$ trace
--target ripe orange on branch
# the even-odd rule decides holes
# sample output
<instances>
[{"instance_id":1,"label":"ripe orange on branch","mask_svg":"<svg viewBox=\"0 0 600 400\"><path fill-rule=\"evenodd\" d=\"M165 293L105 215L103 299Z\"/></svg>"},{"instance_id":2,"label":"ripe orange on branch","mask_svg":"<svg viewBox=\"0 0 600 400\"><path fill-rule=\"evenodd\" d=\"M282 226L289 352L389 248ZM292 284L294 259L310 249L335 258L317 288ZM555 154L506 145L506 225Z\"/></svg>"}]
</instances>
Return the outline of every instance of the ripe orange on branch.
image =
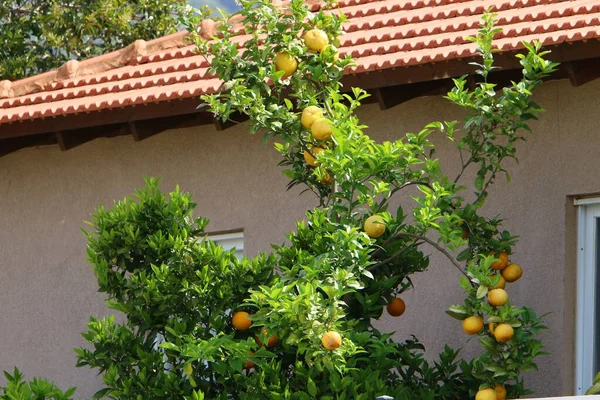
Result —
<instances>
[{"instance_id":1,"label":"ripe orange on branch","mask_svg":"<svg viewBox=\"0 0 600 400\"><path fill-rule=\"evenodd\" d=\"M503 323L497 326L494 330L494 335L497 341L502 342L504 343L509 341L513 338L514 334L514 329L510 325Z\"/></svg>"},{"instance_id":2,"label":"ripe orange on branch","mask_svg":"<svg viewBox=\"0 0 600 400\"><path fill-rule=\"evenodd\" d=\"M263 337L267 336L268 338L267 343L267 347L270 348L274 347L278 342L278 335L276 334L269 336L267 331L265 328L261 328L261 335L255 335L255 340L258 345L262 347L263 343L260 337L263 336Z\"/></svg>"},{"instance_id":3,"label":"ripe orange on branch","mask_svg":"<svg viewBox=\"0 0 600 400\"><path fill-rule=\"evenodd\" d=\"M320 147L312 147L311 149L307 150L304 151L304 158L307 164L313 167L319 166L321 164L320 163L316 161L316 159L317 155L323 151L324 151L324 148Z\"/></svg>"},{"instance_id":4,"label":"ripe orange on branch","mask_svg":"<svg viewBox=\"0 0 600 400\"><path fill-rule=\"evenodd\" d=\"M479 332L480 332L483 327L483 319L479 316L470 316L463 320L462 325L464 332L469 335L473 335L478 333Z\"/></svg>"},{"instance_id":5,"label":"ripe orange on branch","mask_svg":"<svg viewBox=\"0 0 600 400\"><path fill-rule=\"evenodd\" d=\"M488 288L489 290L498 289L504 289L506 285L506 281L502 275L500 274L495 274L497 275L492 275L492 279L495 280L499 278L499 282L494 286L489 286Z\"/></svg>"},{"instance_id":6,"label":"ripe orange on branch","mask_svg":"<svg viewBox=\"0 0 600 400\"><path fill-rule=\"evenodd\" d=\"M283 71L284 73L283 78L286 78L292 75L297 69L298 64L296 59L293 56L286 52L280 52L275 56L274 61L275 66L277 71Z\"/></svg>"},{"instance_id":7,"label":"ripe orange on branch","mask_svg":"<svg viewBox=\"0 0 600 400\"><path fill-rule=\"evenodd\" d=\"M386 226L384 221L382 217L377 215L374 215L369 217L365 220L363 228L369 237L373 238L377 238L381 236L385 232Z\"/></svg>"},{"instance_id":8,"label":"ripe orange on branch","mask_svg":"<svg viewBox=\"0 0 600 400\"><path fill-rule=\"evenodd\" d=\"M509 265L502 271L502 275L506 281L511 283L516 281L522 277L523 273L521 266L518 264L513 263Z\"/></svg>"},{"instance_id":9,"label":"ripe orange on branch","mask_svg":"<svg viewBox=\"0 0 600 400\"><path fill-rule=\"evenodd\" d=\"M247 330L252 325L252 321L249 318L250 314L246 312L241 311L234 313L232 320L232 324L235 329L242 331Z\"/></svg>"},{"instance_id":10,"label":"ripe orange on branch","mask_svg":"<svg viewBox=\"0 0 600 400\"><path fill-rule=\"evenodd\" d=\"M322 343L324 347L328 350L334 350L341 346L342 342L342 340L341 336L338 332L334 331L329 331L323 335L322 339Z\"/></svg>"},{"instance_id":11,"label":"ripe orange on branch","mask_svg":"<svg viewBox=\"0 0 600 400\"><path fill-rule=\"evenodd\" d=\"M304 42L308 49L320 52L324 50L329 43L328 35L323 31L319 29L312 29L306 33L303 37Z\"/></svg>"},{"instance_id":12,"label":"ripe orange on branch","mask_svg":"<svg viewBox=\"0 0 600 400\"><path fill-rule=\"evenodd\" d=\"M477 392L476 395L475 400L497 400L497 396L495 390L490 388L485 388L487 389L482 389Z\"/></svg>"},{"instance_id":13,"label":"ripe orange on branch","mask_svg":"<svg viewBox=\"0 0 600 400\"><path fill-rule=\"evenodd\" d=\"M252 361L248 359L246 362L245 367L246 369L250 369L254 367L255 367L255 363ZM254 352L251 352L249 353L250 357L254 356Z\"/></svg>"},{"instance_id":14,"label":"ripe orange on branch","mask_svg":"<svg viewBox=\"0 0 600 400\"><path fill-rule=\"evenodd\" d=\"M496 383L494 390L495 391L497 400L505 400L506 398L507 392L503 385L497 384Z\"/></svg>"},{"instance_id":15,"label":"ripe orange on branch","mask_svg":"<svg viewBox=\"0 0 600 400\"><path fill-rule=\"evenodd\" d=\"M301 123L304 128L309 129L311 128L313 123L318 119L323 118L324 114L320 107L314 106L308 106L302 111L301 118Z\"/></svg>"},{"instance_id":16,"label":"ripe orange on branch","mask_svg":"<svg viewBox=\"0 0 600 400\"><path fill-rule=\"evenodd\" d=\"M488 292L488 303L494 307L498 307L502 306L507 303L508 299L508 295L506 291L503 289L494 289Z\"/></svg>"},{"instance_id":17,"label":"ripe orange on branch","mask_svg":"<svg viewBox=\"0 0 600 400\"><path fill-rule=\"evenodd\" d=\"M392 316L394 317L398 317L402 315L405 311L406 307L405 303L402 299L395 297L388 304L386 308L388 313Z\"/></svg>"},{"instance_id":18,"label":"ripe orange on branch","mask_svg":"<svg viewBox=\"0 0 600 400\"><path fill-rule=\"evenodd\" d=\"M492 269L497 270L502 270L507 266L509 261L508 259L508 255L505 251L501 251L497 257L499 260L492 262L491 267ZM489 254L494 255L496 255L495 254L494 250Z\"/></svg>"},{"instance_id":19,"label":"ripe orange on branch","mask_svg":"<svg viewBox=\"0 0 600 400\"><path fill-rule=\"evenodd\" d=\"M321 141L326 141L331 139L332 135L332 125L331 121L326 118L320 118L312 123L311 128L311 133L314 139Z\"/></svg>"}]
</instances>

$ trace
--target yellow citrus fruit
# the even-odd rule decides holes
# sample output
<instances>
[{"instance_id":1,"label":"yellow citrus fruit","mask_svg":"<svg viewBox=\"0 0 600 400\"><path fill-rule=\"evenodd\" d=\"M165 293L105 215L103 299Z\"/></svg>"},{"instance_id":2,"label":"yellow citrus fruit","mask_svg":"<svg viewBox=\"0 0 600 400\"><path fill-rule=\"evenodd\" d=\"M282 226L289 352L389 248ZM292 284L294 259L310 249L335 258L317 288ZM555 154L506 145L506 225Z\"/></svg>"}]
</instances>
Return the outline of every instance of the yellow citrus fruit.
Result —
<instances>
[{"instance_id":1,"label":"yellow citrus fruit","mask_svg":"<svg viewBox=\"0 0 600 400\"><path fill-rule=\"evenodd\" d=\"M233 325L235 329L242 331L246 330L252 325L252 321L248 318L250 314L246 312L241 311L234 313L232 320L232 325Z\"/></svg>"},{"instance_id":2,"label":"yellow citrus fruit","mask_svg":"<svg viewBox=\"0 0 600 400\"><path fill-rule=\"evenodd\" d=\"M513 338L514 334L514 329L510 325L503 323L497 326L494 330L494 335L497 341L502 342L507 342Z\"/></svg>"},{"instance_id":3,"label":"yellow citrus fruit","mask_svg":"<svg viewBox=\"0 0 600 400\"><path fill-rule=\"evenodd\" d=\"M503 306L508 300L508 296L507 292L503 289L494 289L488 292L488 301L491 306L496 307Z\"/></svg>"},{"instance_id":4,"label":"yellow citrus fruit","mask_svg":"<svg viewBox=\"0 0 600 400\"><path fill-rule=\"evenodd\" d=\"M386 226L384 222L383 218L377 215L369 216L364 223L364 230L370 238L377 238L381 236L385 232Z\"/></svg>"},{"instance_id":5,"label":"yellow citrus fruit","mask_svg":"<svg viewBox=\"0 0 600 400\"><path fill-rule=\"evenodd\" d=\"M317 140L324 141L331 139L332 133L332 125L331 121L326 118L320 118L312 123L311 128L311 133L313 137Z\"/></svg>"},{"instance_id":6,"label":"yellow citrus fruit","mask_svg":"<svg viewBox=\"0 0 600 400\"><path fill-rule=\"evenodd\" d=\"M275 56L274 60L275 66L277 71L284 71L283 77L286 78L292 75L296 71L298 63L295 58L286 52L280 52Z\"/></svg>"},{"instance_id":7,"label":"yellow citrus fruit","mask_svg":"<svg viewBox=\"0 0 600 400\"><path fill-rule=\"evenodd\" d=\"M488 325L488 331L492 334L494 333L495 325L495 323L491 322Z\"/></svg>"},{"instance_id":8,"label":"yellow citrus fruit","mask_svg":"<svg viewBox=\"0 0 600 400\"><path fill-rule=\"evenodd\" d=\"M462 321L462 325L464 332L469 335L473 335L478 333L483 327L483 320L481 317L477 316L471 316Z\"/></svg>"},{"instance_id":9,"label":"yellow citrus fruit","mask_svg":"<svg viewBox=\"0 0 600 400\"><path fill-rule=\"evenodd\" d=\"M489 286L488 288L489 290L496 289L504 289L506 285L506 281L502 275L500 274L496 274L498 275L492 275L492 279L494 280L497 279L498 276L500 280L499 281L495 286Z\"/></svg>"},{"instance_id":10,"label":"yellow citrus fruit","mask_svg":"<svg viewBox=\"0 0 600 400\"><path fill-rule=\"evenodd\" d=\"M274 335L269 337L267 343L267 347L271 348L275 346L278 342L278 336L279 335L275 334ZM263 344L258 334L257 336L256 334L255 339L256 343L260 346L264 345ZM263 337L268 336L268 332L265 328L261 328L261 333Z\"/></svg>"},{"instance_id":11,"label":"yellow citrus fruit","mask_svg":"<svg viewBox=\"0 0 600 400\"><path fill-rule=\"evenodd\" d=\"M329 43L328 35L323 31L319 29L312 29L306 33L303 37L305 44L310 50L315 51L323 51Z\"/></svg>"},{"instance_id":12,"label":"yellow citrus fruit","mask_svg":"<svg viewBox=\"0 0 600 400\"><path fill-rule=\"evenodd\" d=\"M490 388L485 388L487 389L482 389L477 392L476 395L475 400L497 400L497 396L495 390Z\"/></svg>"},{"instance_id":13,"label":"yellow citrus fruit","mask_svg":"<svg viewBox=\"0 0 600 400\"><path fill-rule=\"evenodd\" d=\"M332 64L337 64L337 63L339 60L339 53L338 49L334 46L333 45L329 45L325 48L328 50L330 49L333 54L332 61L331 59Z\"/></svg>"},{"instance_id":14,"label":"yellow citrus fruit","mask_svg":"<svg viewBox=\"0 0 600 400\"><path fill-rule=\"evenodd\" d=\"M332 183L332 179L330 175L327 171L324 171L321 179L320 180L321 183L326 184L330 184Z\"/></svg>"},{"instance_id":15,"label":"yellow citrus fruit","mask_svg":"<svg viewBox=\"0 0 600 400\"><path fill-rule=\"evenodd\" d=\"M334 350L341 346L342 340L341 336L338 332L334 331L329 331L323 335L322 339L322 343L324 347L328 350Z\"/></svg>"},{"instance_id":16,"label":"yellow citrus fruit","mask_svg":"<svg viewBox=\"0 0 600 400\"><path fill-rule=\"evenodd\" d=\"M507 392L503 385L499 384L496 384L494 390L495 391L497 400L505 400L506 398Z\"/></svg>"},{"instance_id":17,"label":"yellow citrus fruit","mask_svg":"<svg viewBox=\"0 0 600 400\"><path fill-rule=\"evenodd\" d=\"M310 129L313 123L324 116L323 112L320 107L314 106L308 106L302 111L301 118L301 123L304 128Z\"/></svg>"},{"instance_id":18,"label":"yellow citrus fruit","mask_svg":"<svg viewBox=\"0 0 600 400\"><path fill-rule=\"evenodd\" d=\"M392 316L395 317L401 316L405 311L406 307L405 303L402 299L394 297L388 304L386 308L388 313Z\"/></svg>"},{"instance_id":19,"label":"yellow citrus fruit","mask_svg":"<svg viewBox=\"0 0 600 400\"><path fill-rule=\"evenodd\" d=\"M507 266L509 261L507 253L505 251L501 251L497 258L500 260L495 261L491 264L491 268L495 270L502 270ZM493 251L489 253L492 255L496 255L494 251Z\"/></svg>"},{"instance_id":20,"label":"yellow citrus fruit","mask_svg":"<svg viewBox=\"0 0 600 400\"><path fill-rule=\"evenodd\" d=\"M316 158L318 154L322 152L325 149L321 147L313 147L309 150L305 150L304 153L304 158L307 164L313 167L319 166L321 164L314 159Z\"/></svg>"},{"instance_id":21,"label":"yellow citrus fruit","mask_svg":"<svg viewBox=\"0 0 600 400\"><path fill-rule=\"evenodd\" d=\"M513 263L509 265L503 270L502 271L502 275L507 282L511 282L511 283L516 281L520 278L522 277L523 273L521 266L518 264Z\"/></svg>"}]
</instances>

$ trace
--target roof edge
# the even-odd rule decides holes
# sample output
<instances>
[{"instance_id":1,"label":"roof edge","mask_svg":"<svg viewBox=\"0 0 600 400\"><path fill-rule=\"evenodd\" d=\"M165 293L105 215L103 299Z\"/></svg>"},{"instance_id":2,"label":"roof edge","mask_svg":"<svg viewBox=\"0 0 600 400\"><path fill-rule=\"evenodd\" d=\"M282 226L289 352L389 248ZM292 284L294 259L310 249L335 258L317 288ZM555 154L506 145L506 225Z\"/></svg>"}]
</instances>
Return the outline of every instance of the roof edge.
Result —
<instances>
[{"instance_id":1,"label":"roof edge","mask_svg":"<svg viewBox=\"0 0 600 400\"><path fill-rule=\"evenodd\" d=\"M82 77L103 72L128 65L137 65L143 57L151 53L183 47L190 44L186 39L190 34L186 29L172 34L148 41L138 40L122 49L87 59L82 61L70 60L58 68L53 70L12 82L7 80L0 81L0 99L17 97L30 94L50 88L57 89L62 87L61 82L77 77ZM207 34L216 32L214 20L204 20L202 24L202 31Z\"/></svg>"}]
</instances>

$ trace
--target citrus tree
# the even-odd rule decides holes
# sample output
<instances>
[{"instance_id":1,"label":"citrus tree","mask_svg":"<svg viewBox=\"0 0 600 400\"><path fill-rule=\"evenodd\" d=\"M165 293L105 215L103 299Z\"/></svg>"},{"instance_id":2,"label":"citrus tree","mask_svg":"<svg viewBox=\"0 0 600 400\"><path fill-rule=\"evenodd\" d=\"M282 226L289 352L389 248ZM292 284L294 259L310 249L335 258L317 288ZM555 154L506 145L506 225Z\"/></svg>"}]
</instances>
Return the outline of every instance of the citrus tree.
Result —
<instances>
[{"instance_id":1,"label":"citrus tree","mask_svg":"<svg viewBox=\"0 0 600 400\"><path fill-rule=\"evenodd\" d=\"M1 0L0 5L0 80L15 80L30 76L56 68L71 59L83 59L120 49L138 39L151 39L175 32L177 28L177 19L179 7L185 4L185 0L168 0L164 1L150 0Z\"/></svg>"},{"instance_id":2,"label":"citrus tree","mask_svg":"<svg viewBox=\"0 0 600 400\"><path fill-rule=\"evenodd\" d=\"M211 57L211 69L223 82L221 92L203 97L205 107L225 121L237 112L248 116L251 133L260 133L274 142L291 187L303 186L320 201L273 252L239 260L204 237L207 220L191 218L194 205L190 195L176 190L168 196L160 192L157 180L148 179L145 188L109 209L98 208L88 231L88 256L110 307L126 315L121 322L112 317L92 319L84 336L93 346L77 350L78 364L100 369L106 386L96 397L118 398L255 399L372 399L381 394L400 399L455 399L500 400L527 394L521 374L535 367L535 358L543 352L536 334L544 327L534 311L511 303L508 292L524 272L511 256L517 237L502 228L502 220L481 213L490 186L499 176L508 176L504 161L515 158L516 145L530 129L528 123L543 110L531 100L532 92L557 65L547 61L539 43L527 44L521 58L523 78L502 89L489 81L493 65L494 15L485 14L479 34L471 40L477 44L480 60L476 65L479 81L472 88L460 77L446 99L466 111L465 121L436 121L416 133L398 134L398 140L378 143L369 138L355 113L368 94L357 87L342 93L340 79L353 60L340 57L336 48L344 19L332 2L313 14L301 0L293 0L283 9L266 0L242 2L242 22L233 27L223 18L213 41L193 36L200 53ZM401 294L412 287L411 275L430 266L423 246L435 247L460 274L459 284L465 291L465 303L449 306L448 314L459 321L456 329L480 338L481 354L472 360L464 360L447 345L436 361L426 362L423 346L413 337L398 343L391 332L381 332L372 323L381 317L401 317L406 307ZM461 168L453 173L441 169L432 137L456 144ZM390 201L404 195L413 206L389 210ZM241 31L250 35L241 52L233 38ZM202 13L184 21L191 27L199 26Z\"/></svg>"}]
</instances>

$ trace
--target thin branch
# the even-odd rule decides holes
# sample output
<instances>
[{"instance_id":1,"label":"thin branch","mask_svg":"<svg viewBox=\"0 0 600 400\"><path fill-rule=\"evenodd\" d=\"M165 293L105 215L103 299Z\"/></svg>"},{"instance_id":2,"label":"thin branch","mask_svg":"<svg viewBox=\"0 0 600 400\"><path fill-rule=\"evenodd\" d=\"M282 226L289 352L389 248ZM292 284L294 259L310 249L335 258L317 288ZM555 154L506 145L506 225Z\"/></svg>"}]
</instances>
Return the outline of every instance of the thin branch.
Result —
<instances>
[{"instance_id":1,"label":"thin branch","mask_svg":"<svg viewBox=\"0 0 600 400\"><path fill-rule=\"evenodd\" d=\"M415 244L418 239L426 242L435 248L447 257L452 263L464 276L468 277L462 268L462 267L447 250L440 246L432 240L424 236L416 234L405 232L398 232L386 241L383 246L387 243L394 239L402 236L409 237L416 239ZM391 260L387 259L382 262L390 262ZM372 266L370 267L376 267L379 263ZM392 258L395 256L393 254Z\"/></svg>"},{"instance_id":2,"label":"thin branch","mask_svg":"<svg viewBox=\"0 0 600 400\"><path fill-rule=\"evenodd\" d=\"M377 206L377 211L375 212L380 212L384 206L391 198L396 192L400 191L400 190L412 185L420 185L428 187L430 190L435 191L432 187L429 182L421 181L409 181L399 186L393 187L395 188L391 190L390 195L386 198L382 199L382 200Z\"/></svg>"},{"instance_id":3,"label":"thin branch","mask_svg":"<svg viewBox=\"0 0 600 400\"><path fill-rule=\"evenodd\" d=\"M367 267L367 270L371 271L389 263L404 253L404 252L412 247L415 247L421 244L417 240L409 245L405 246L405 247L398 251L388 258L382 261Z\"/></svg>"},{"instance_id":4,"label":"thin branch","mask_svg":"<svg viewBox=\"0 0 600 400\"><path fill-rule=\"evenodd\" d=\"M464 276L468 277L462 268L462 267L449 252L439 245L432 240L424 236L419 235L406 232L401 232L396 235L399 236L405 236L412 237L419 240L423 240L435 248L447 257L452 263Z\"/></svg>"}]
</instances>

